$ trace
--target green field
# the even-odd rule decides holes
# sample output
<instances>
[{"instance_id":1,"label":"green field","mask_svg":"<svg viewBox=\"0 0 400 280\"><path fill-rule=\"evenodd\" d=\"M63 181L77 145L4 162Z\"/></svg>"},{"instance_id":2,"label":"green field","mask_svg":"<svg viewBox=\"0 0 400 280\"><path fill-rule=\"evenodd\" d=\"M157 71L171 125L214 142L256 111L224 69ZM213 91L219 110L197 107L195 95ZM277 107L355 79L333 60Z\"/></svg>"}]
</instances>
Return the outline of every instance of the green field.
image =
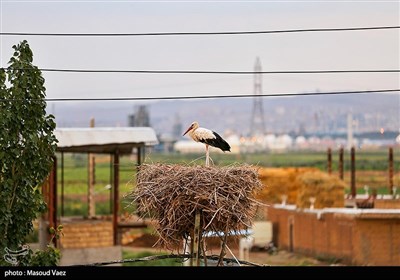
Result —
<instances>
[{"instance_id":1,"label":"green field","mask_svg":"<svg viewBox=\"0 0 400 280\"><path fill-rule=\"evenodd\" d=\"M327 170L327 156L325 152L292 152L286 153L244 154L211 154L214 164L222 166L234 164L241 164L245 163L265 167L313 167L323 170ZM64 154L64 215L84 215L87 211L88 171L87 166L88 158L87 154ZM378 189L378 193L388 193L388 149L370 151L362 150L356 152L356 184L359 193L363 193L365 185ZM103 155L96 155L95 186L96 214L102 215L111 213L110 202L110 191L106 186L112 183L110 157ZM122 198L134 188L136 179L136 160L128 156L121 156L120 161L120 196L122 200L121 211L131 212L127 207L130 200ZM204 154L189 155L150 153L145 156L145 163L186 164L204 164ZM400 187L400 149L394 149L394 185ZM345 151L344 158L345 182L350 184L350 154ZM337 151L332 152L332 167L333 175L337 175L338 155ZM61 156L58 154L58 193L61 194Z\"/></svg>"}]
</instances>

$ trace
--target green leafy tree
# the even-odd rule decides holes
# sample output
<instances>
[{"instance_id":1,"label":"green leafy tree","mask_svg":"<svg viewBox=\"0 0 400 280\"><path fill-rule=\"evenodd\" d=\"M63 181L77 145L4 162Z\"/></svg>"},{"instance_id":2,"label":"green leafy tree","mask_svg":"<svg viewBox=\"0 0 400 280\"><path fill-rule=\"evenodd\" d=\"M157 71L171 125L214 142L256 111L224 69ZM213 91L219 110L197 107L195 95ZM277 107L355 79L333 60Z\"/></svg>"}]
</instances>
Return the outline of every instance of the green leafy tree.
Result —
<instances>
[{"instance_id":1,"label":"green leafy tree","mask_svg":"<svg viewBox=\"0 0 400 280\"><path fill-rule=\"evenodd\" d=\"M14 53L9 62L9 66L6 70L0 69L0 199L0 263L5 249L18 250L23 243L25 238L33 229L33 221L38 215L46 210L46 206L40 191L40 187L48 176L53 163L57 140L53 133L55 126L54 116L46 114L46 109L44 79L39 69L33 65L33 54L26 40L13 47Z\"/></svg>"}]
</instances>

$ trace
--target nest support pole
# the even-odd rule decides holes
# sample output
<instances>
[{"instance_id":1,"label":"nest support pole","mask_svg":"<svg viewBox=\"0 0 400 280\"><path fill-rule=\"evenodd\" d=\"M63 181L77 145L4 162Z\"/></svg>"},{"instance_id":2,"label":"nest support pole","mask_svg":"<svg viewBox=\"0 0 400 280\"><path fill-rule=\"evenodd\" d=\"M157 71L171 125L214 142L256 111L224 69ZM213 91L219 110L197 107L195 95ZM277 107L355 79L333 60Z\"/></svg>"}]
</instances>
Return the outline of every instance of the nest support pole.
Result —
<instances>
[{"instance_id":1,"label":"nest support pole","mask_svg":"<svg viewBox=\"0 0 400 280\"><path fill-rule=\"evenodd\" d=\"M209 146L210 145L206 144L206 159L205 166L207 166L208 168L210 160L209 159Z\"/></svg>"},{"instance_id":2,"label":"nest support pole","mask_svg":"<svg viewBox=\"0 0 400 280\"><path fill-rule=\"evenodd\" d=\"M201 218L201 212L200 210L196 210L195 215L195 221L193 235L191 244L192 254L191 263L190 261L191 266L199 266L200 264L200 246L202 237Z\"/></svg>"}]
</instances>

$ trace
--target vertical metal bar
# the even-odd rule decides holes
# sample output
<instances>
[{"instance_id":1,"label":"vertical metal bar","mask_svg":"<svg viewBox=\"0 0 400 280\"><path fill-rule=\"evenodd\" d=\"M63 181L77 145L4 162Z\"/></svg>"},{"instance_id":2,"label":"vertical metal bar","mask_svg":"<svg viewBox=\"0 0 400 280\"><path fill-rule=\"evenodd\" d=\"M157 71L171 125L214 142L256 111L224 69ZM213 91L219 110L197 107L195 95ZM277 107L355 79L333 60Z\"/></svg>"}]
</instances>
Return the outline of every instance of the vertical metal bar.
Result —
<instances>
[{"instance_id":1,"label":"vertical metal bar","mask_svg":"<svg viewBox=\"0 0 400 280\"><path fill-rule=\"evenodd\" d=\"M183 253L186 254L191 254L192 250L192 246L191 237L189 236L183 240ZM183 266L192 266L192 260L191 255L190 257L183 261Z\"/></svg>"},{"instance_id":2,"label":"vertical metal bar","mask_svg":"<svg viewBox=\"0 0 400 280\"><path fill-rule=\"evenodd\" d=\"M393 180L393 174L394 170L393 165L394 160L393 155L393 148L391 147L389 147L389 153L388 166L389 186L389 190L390 194L394 195L393 190L394 183Z\"/></svg>"},{"instance_id":3,"label":"vertical metal bar","mask_svg":"<svg viewBox=\"0 0 400 280\"><path fill-rule=\"evenodd\" d=\"M342 181L344 178L344 148L342 147L340 147L339 152L339 168L338 166L339 172L339 177Z\"/></svg>"},{"instance_id":4,"label":"vertical metal bar","mask_svg":"<svg viewBox=\"0 0 400 280\"><path fill-rule=\"evenodd\" d=\"M354 145L351 149L351 192L352 198L355 198L356 196L356 178L355 171L356 173L355 160L355 148Z\"/></svg>"},{"instance_id":5,"label":"vertical metal bar","mask_svg":"<svg viewBox=\"0 0 400 280\"><path fill-rule=\"evenodd\" d=\"M64 152L61 152L61 217L65 216L64 215Z\"/></svg>"},{"instance_id":6,"label":"vertical metal bar","mask_svg":"<svg viewBox=\"0 0 400 280\"><path fill-rule=\"evenodd\" d=\"M113 223L114 245L119 245L118 234L118 226L119 198L119 152L117 149L114 154L114 185L113 212Z\"/></svg>"},{"instance_id":7,"label":"vertical metal bar","mask_svg":"<svg viewBox=\"0 0 400 280\"><path fill-rule=\"evenodd\" d=\"M328 148L327 151L327 170L328 174L331 174L332 172L332 153L331 148Z\"/></svg>"}]
</instances>

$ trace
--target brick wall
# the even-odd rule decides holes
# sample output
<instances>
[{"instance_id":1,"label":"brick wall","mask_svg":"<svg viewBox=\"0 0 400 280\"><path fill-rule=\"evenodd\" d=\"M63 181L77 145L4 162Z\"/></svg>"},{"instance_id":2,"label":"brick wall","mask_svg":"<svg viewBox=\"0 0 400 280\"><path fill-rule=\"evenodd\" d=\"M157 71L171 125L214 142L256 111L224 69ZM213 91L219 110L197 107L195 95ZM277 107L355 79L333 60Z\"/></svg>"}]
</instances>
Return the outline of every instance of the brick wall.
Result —
<instances>
[{"instance_id":1,"label":"brick wall","mask_svg":"<svg viewBox=\"0 0 400 280\"><path fill-rule=\"evenodd\" d=\"M344 263L356 265L400 265L400 214L396 217L387 218L377 215L364 218L354 215L339 213L324 213L320 216L315 212L308 211L292 210L281 208L275 208L272 206L267 208L267 218L273 223L274 229L274 243L280 248L306 254L307 255L328 259L338 259Z\"/></svg>"},{"instance_id":2,"label":"brick wall","mask_svg":"<svg viewBox=\"0 0 400 280\"><path fill-rule=\"evenodd\" d=\"M71 221L67 223L63 223L64 228L63 229L64 236L60 237L60 242L61 248L89 248L102 247L113 246L113 231L112 222L108 221Z\"/></svg>"},{"instance_id":3,"label":"brick wall","mask_svg":"<svg viewBox=\"0 0 400 280\"><path fill-rule=\"evenodd\" d=\"M371 220L356 220L354 243L358 246L354 246L354 252L353 256L356 261L361 264L372 265L393 265L400 266L400 220L387 219Z\"/></svg>"},{"instance_id":4,"label":"brick wall","mask_svg":"<svg viewBox=\"0 0 400 280\"><path fill-rule=\"evenodd\" d=\"M388 209L400 209L400 199L378 199L374 201L374 206L375 208Z\"/></svg>"}]
</instances>

